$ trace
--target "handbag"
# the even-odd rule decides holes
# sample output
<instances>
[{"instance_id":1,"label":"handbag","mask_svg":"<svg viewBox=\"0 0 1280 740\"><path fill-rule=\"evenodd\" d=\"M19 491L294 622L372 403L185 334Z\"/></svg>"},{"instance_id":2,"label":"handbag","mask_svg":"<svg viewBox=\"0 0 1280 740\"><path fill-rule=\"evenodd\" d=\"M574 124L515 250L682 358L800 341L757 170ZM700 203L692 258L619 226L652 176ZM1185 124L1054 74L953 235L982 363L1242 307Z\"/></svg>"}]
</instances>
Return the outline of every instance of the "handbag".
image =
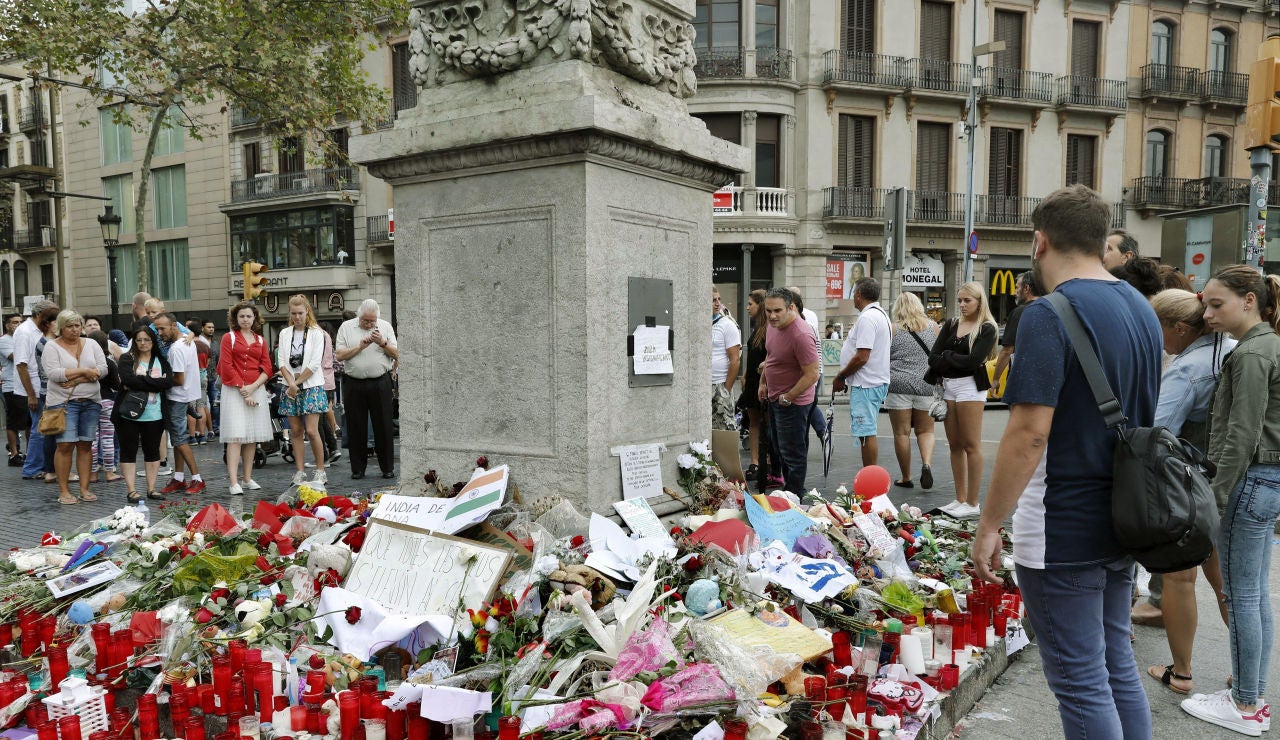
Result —
<instances>
[{"instance_id":1,"label":"handbag","mask_svg":"<svg viewBox=\"0 0 1280 740\"><path fill-rule=\"evenodd\" d=\"M1113 530L1120 546L1151 573L1169 573L1197 567L1208 559L1214 549L1214 536L1220 525L1215 499L1203 468L1205 462L1202 453L1163 427L1131 427L1106 378L1097 355L1073 307L1063 294L1055 292L1045 298L1050 306L1061 319L1108 430L1114 430L1118 436L1113 463L1112 507Z\"/></svg>"},{"instance_id":2,"label":"handbag","mask_svg":"<svg viewBox=\"0 0 1280 740\"><path fill-rule=\"evenodd\" d=\"M945 400L943 398L943 391L941 383L936 383L934 386L934 398L929 409L929 415L936 421L945 421L947 414L947 408ZM916 333L915 331L907 330L920 346L927 356L930 354L930 350Z\"/></svg>"},{"instance_id":3,"label":"handbag","mask_svg":"<svg viewBox=\"0 0 1280 740\"><path fill-rule=\"evenodd\" d=\"M148 391L132 390L122 395L116 404L115 408L120 418L130 421L136 421L145 411L149 398Z\"/></svg>"},{"instance_id":4,"label":"handbag","mask_svg":"<svg viewBox=\"0 0 1280 740\"><path fill-rule=\"evenodd\" d=\"M66 412L64 406L53 408L46 408L41 414L37 427L37 432L45 436L52 436L59 435L65 432L66 428Z\"/></svg>"}]
</instances>

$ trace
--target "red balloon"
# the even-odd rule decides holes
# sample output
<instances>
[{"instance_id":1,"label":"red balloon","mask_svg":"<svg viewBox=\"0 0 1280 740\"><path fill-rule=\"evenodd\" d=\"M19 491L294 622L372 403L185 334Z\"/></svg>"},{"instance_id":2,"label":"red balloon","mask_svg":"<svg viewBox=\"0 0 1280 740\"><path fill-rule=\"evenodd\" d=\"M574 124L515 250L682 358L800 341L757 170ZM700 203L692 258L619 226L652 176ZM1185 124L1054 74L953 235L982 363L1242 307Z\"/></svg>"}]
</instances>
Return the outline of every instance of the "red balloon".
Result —
<instances>
[{"instance_id":1,"label":"red balloon","mask_svg":"<svg viewBox=\"0 0 1280 740\"><path fill-rule=\"evenodd\" d=\"M862 468L857 474L853 483L853 487L855 494L865 499L873 498L880 495L887 494L891 485L890 473L884 467L873 465Z\"/></svg>"}]
</instances>

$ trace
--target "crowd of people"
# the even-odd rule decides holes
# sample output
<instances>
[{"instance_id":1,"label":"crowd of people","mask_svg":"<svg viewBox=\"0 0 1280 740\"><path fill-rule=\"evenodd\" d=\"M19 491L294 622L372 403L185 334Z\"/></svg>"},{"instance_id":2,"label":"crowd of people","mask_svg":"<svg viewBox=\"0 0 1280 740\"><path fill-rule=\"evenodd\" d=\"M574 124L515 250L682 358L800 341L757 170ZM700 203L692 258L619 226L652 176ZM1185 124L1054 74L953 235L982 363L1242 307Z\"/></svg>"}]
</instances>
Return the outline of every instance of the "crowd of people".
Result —
<instances>
[{"instance_id":1,"label":"crowd of people","mask_svg":"<svg viewBox=\"0 0 1280 740\"><path fill-rule=\"evenodd\" d=\"M342 382L352 478L365 476L372 428L372 445L384 478L394 478L393 374L399 356L394 331L373 299L364 301L333 334L321 327L307 298L299 294L289 298L289 325L280 332L274 353L270 351L258 305L244 300L231 308L220 340L215 321L196 319L183 323L157 299L141 292L134 297L130 330L104 331L100 321L42 299L34 304L28 316L6 316L0 349L9 467L21 468L22 479L57 484L61 505L98 500L90 484L123 482L128 502L202 493L206 487L193 447L219 441L224 446L231 495L262 488L252 477L258 445L277 440L271 413L287 420L295 473L292 482L324 489L328 479L326 467L342 456L335 396ZM315 475L306 472L306 451L310 447ZM144 469L136 470L140 451Z\"/></svg>"}]
</instances>

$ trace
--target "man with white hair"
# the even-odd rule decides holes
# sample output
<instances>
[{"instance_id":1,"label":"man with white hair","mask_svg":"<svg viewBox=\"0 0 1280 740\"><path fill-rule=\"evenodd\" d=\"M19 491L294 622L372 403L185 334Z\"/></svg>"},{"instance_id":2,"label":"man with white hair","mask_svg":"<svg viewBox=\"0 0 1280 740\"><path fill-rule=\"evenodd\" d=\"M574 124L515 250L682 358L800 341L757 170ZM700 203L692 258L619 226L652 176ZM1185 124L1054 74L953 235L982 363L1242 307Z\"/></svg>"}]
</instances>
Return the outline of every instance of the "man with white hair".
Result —
<instances>
[{"instance_id":1,"label":"man with white hair","mask_svg":"<svg viewBox=\"0 0 1280 740\"><path fill-rule=\"evenodd\" d=\"M337 334L335 358L343 363L345 378L343 388L352 475L353 480L363 478L368 459L368 424L371 417L376 451L383 478L394 478L393 447L393 394L391 373L398 356L397 342L391 324L381 319L379 304L371 298L360 303L356 318L343 322Z\"/></svg>"}]
</instances>

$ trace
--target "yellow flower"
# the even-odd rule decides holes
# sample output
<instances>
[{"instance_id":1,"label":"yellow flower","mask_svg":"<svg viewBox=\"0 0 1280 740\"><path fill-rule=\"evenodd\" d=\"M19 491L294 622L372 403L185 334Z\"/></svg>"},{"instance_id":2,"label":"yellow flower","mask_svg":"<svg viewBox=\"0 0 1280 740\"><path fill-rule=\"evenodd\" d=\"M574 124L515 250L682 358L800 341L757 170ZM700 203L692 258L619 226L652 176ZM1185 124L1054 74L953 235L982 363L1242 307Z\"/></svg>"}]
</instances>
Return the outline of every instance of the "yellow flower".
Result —
<instances>
[{"instance_id":1,"label":"yellow flower","mask_svg":"<svg viewBox=\"0 0 1280 740\"><path fill-rule=\"evenodd\" d=\"M323 491L319 491L307 485L299 486L298 493L301 501L308 506L312 506L328 494Z\"/></svg>"}]
</instances>

